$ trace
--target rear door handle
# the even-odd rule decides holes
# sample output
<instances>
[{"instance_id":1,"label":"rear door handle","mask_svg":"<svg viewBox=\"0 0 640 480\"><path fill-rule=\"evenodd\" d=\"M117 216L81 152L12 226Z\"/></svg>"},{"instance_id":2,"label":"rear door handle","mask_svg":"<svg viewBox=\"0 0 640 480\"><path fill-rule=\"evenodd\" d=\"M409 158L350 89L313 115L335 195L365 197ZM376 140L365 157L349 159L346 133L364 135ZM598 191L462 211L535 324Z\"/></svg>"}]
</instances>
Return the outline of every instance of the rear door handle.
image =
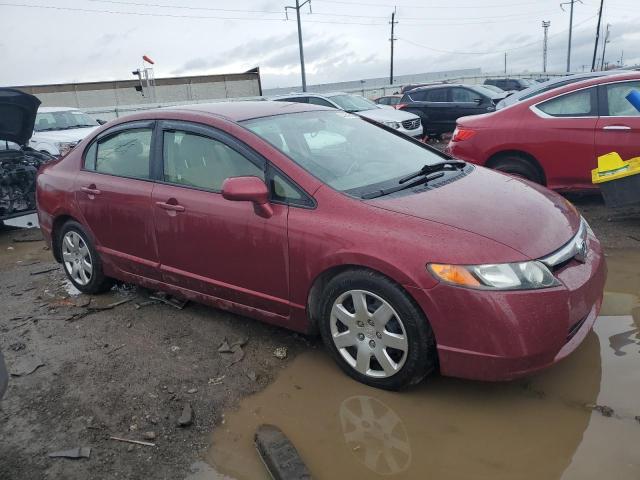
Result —
<instances>
[{"instance_id":1,"label":"rear door handle","mask_svg":"<svg viewBox=\"0 0 640 480\"><path fill-rule=\"evenodd\" d=\"M85 186L81 187L81 191L88 194L89 195L97 195L101 194L101 190L97 189L95 185L91 184L93 185L91 185L87 187Z\"/></svg>"},{"instance_id":2,"label":"rear door handle","mask_svg":"<svg viewBox=\"0 0 640 480\"><path fill-rule=\"evenodd\" d=\"M181 205L163 202L156 202L156 204L159 208L170 211L181 212L185 211L185 208Z\"/></svg>"},{"instance_id":3,"label":"rear door handle","mask_svg":"<svg viewBox=\"0 0 640 480\"><path fill-rule=\"evenodd\" d=\"M603 127L603 130L626 131L631 130L631 127L624 125L608 125Z\"/></svg>"}]
</instances>

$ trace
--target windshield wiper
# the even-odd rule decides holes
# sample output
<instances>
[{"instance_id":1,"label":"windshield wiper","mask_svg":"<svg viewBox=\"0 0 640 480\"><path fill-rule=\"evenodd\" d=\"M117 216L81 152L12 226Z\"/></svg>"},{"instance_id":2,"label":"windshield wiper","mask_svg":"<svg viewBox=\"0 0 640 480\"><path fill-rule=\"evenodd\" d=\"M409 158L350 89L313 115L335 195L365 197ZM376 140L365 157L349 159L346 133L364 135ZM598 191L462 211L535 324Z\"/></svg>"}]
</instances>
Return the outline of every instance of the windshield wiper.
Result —
<instances>
[{"instance_id":1,"label":"windshield wiper","mask_svg":"<svg viewBox=\"0 0 640 480\"><path fill-rule=\"evenodd\" d=\"M371 199L386 195L397 192L403 190L412 188L416 186L426 184L431 181L444 176L446 172L441 171L439 172L433 172L430 174L408 183L404 182L404 183L396 186L385 189L382 189L367 193L362 195L361 199Z\"/></svg>"},{"instance_id":2,"label":"windshield wiper","mask_svg":"<svg viewBox=\"0 0 640 480\"><path fill-rule=\"evenodd\" d=\"M406 176L402 178L398 181L399 184L403 184L415 178L428 175L434 172L438 172L450 169L448 168L455 169L457 168L462 169L466 164L465 162L457 160L449 160L432 164L428 164L424 165L421 169L414 173Z\"/></svg>"}]
</instances>

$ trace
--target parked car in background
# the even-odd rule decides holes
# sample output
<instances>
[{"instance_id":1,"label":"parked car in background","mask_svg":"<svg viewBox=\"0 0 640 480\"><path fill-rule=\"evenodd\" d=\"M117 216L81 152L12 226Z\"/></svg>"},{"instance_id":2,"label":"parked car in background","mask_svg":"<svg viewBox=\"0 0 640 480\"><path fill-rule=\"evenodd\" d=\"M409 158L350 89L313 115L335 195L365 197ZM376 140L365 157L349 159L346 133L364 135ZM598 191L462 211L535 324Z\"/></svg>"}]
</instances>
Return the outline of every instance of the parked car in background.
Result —
<instances>
[{"instance_id":1,"label":"parked car in background","mask_svg":"<svg viewBox=\"0 0 640 480\"><path fill-rule=\"evenodd\" d=\"M99 127L100 123L88 115L75 108L59 107L44 107L39 109L36 118L33 134L29 143L30 148L55 156L62 156L89 134Z\"/></svg>"},{"instance_id":2,"label":"parked car in background","mask_svg":"<svg viewBox=\"0 0 640 480\"><path fill-rule=\"evenodd\" d=\"M495 104L505 97L505 93L497 93L480 85L448 84L437 85L417 88L405 94L396 108L419 116L424 129L425 134L437 136L454 130L458 117L485 113L495 110Z\"/></svg>"},{"instance_id":3,"label":"parked car in background","mask_svg":"<svg viewBox=\"0 0 640 480\"><path fill-rule=\"evenodd\" d=\"M0 88L0 224L5 220L35 212L36 206L35 192L36 174L39 166L48 161L53 160L52 156L34 150L27 145L32 134L37 111L40 101L36 97L14 89Z\"/></svg>"},{"instance_id":4,"label":"parked car in background","mask_svg":"<svg viewBox=\"0 0 640 480\"><path fill-rule=\"evenodd\" d=\"M523 90L532 86L536 83L530 79L514 78L489 78L484 81L484 85L493 85L498 87L506 91L518 91Z\"/></svg>"},{"instance_id":5,"label":"parked car in background","mask_svg":"<svg viewBox=\"0 0 640 480\"><path fill-rule=\"evenodd\" d=\"M379 97L375 99L374 100L375 103L381 105L392 106L394 109L399 104L402 97L402 95L397 94L399 95L390 95Z\"/></svg>"},{"instance_id":6,"label":"parked car in background","mask_svg":"<svg viewBox=\"0 0 640 480\"><path fill-rule=\"evenodd\" d=\"M507 96L514 94L517 91L513 90L506 91L494 85L491 85L483 84L482 87L491 90L496 93L500 94L504 94L503 93Z\"/></svg>"},{"instance_id":7,"label":"parked car in background","mask_svg":"<svg viewBox=\"0 0 640 480\"><path fill-rule=\"evenodd\" d=\"M480 116L460 118L453 136L447 148L452 155L458 158L525 178L557 190L581 190L597 188L591 183L591 170L597 167L597 156L616 151L625 159L636 157L640 154L640 113L625 97L633 90L640 90L640 71L625 74L592 78L554 89L495 112Z\"/></svg>"},{"instance_id":8,"label":"parked car in background","mask_svg":"<svg viewBox=\"0 0 640 480\"><path fill-rule=\"evenodd\" d=\"M528 99L545 92L567 85L591 78L614 75L621 73L632 73L628 71L616 70L611 71L603 71L582 73L554 78L543 83L538 83L505 98L496 104L496 109L499 110L520 101Z\"/></svg>"},{"instance_id":9,"label":"parked car in background","mask_svg":"<svg viewBox=\"0 0 640 480\"><path fill-rule=\"evenodd\" d=\"M263 101L204 104L142 112L113 121L88 137L62 160L43 166L38 177L38 214L43 236L71 282L82 292L95 294L110 287L114 277L302 332L320 332L331 356L348 375L373 387L395 389L415 384L437 367L443 375L489 380L513 379L546 368L574 351L590 331L602 304L606 262L599 243L577 211L565 199L546 189L462 162L361 116L310 104Z\"/></svg>"},{"instance_id":10,"label":"parked car in background","mask_svg":"<svg viewBox=\"0 0 640 480\"><path fill-rule=\"evenodd\" d=\"M421 87L435 85L445 84L447 82L445 81L433 81L431 82L419 83L407 84L402 86L400 90L400 94L404 94L414 89Z\"/></svg>"},{"instance_id":11,"label":"parked car in background","mask_svg":"<svg viewBox=\"0 0 640 480\"><path fill-rule=\"evenodd\" d=\"M359 95L338 92L333 93L319 94L310 93L284 95L272 98L275 101L282 101L311 104L340 109L350 113L356 114L383 124L413 138L422 139L423 135L423 129L419 117L413 113L398 111L382 107L367 99Z\"/></svg>"}]
</instances>

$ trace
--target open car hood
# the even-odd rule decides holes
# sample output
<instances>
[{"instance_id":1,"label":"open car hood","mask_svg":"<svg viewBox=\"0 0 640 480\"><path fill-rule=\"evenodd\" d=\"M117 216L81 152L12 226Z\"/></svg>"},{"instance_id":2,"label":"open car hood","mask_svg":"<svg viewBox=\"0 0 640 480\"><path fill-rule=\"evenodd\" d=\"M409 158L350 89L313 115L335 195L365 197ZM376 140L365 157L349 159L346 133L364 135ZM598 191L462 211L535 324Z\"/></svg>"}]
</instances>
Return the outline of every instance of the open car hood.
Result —
<instances>
[{"instance_id":1,"label":"open car hood","mask_svg":"<svg viewBox=\"0 0 640 480\"><path fill-rule=\"evenodd\" d=\"M5 88L0 88L0 141L10 141L18 144L22 146L26 145L33 133L37 110L41 102L38 98L34 96L15 89Z\"/></svg>"}]
</instances>

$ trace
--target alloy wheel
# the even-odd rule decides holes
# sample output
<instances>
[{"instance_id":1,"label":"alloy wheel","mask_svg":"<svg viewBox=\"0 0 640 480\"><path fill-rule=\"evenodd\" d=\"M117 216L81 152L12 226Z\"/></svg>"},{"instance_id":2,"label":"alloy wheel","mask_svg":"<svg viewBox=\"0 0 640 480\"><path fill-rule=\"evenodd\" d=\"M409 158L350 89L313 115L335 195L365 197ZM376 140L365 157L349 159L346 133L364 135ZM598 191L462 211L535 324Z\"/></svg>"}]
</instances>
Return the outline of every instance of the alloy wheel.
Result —
<instances>
[{"instance_id":1,"label":"alloy wheel","mask_svg":"<svg viewBox=\"0 0 640 480\"><path fill-rule=\"evenodd\" d=\"M91 280L93 271L93 264L90 252L88 247L82 236L75 231L71 230L64 235L62 242L62 257L65 268L67 272L74 282L85 287Z\"/></svg>"},{"instance_id":2,"label":"alloy wheel","mask_svg":"<svg viewBox=\"0 0 640 480\"><path fill-rule=\"evenodd\" d=\"M406 331L401 318L389 303L374 293L363 290L350 290L341 294L335 301L331 309L330 328L332 341L340 354L349 365L361 374L371 377L380 378L390 377L400 371L406 360L408 352L408 341Z\"/></svg>"}]
</instances>

